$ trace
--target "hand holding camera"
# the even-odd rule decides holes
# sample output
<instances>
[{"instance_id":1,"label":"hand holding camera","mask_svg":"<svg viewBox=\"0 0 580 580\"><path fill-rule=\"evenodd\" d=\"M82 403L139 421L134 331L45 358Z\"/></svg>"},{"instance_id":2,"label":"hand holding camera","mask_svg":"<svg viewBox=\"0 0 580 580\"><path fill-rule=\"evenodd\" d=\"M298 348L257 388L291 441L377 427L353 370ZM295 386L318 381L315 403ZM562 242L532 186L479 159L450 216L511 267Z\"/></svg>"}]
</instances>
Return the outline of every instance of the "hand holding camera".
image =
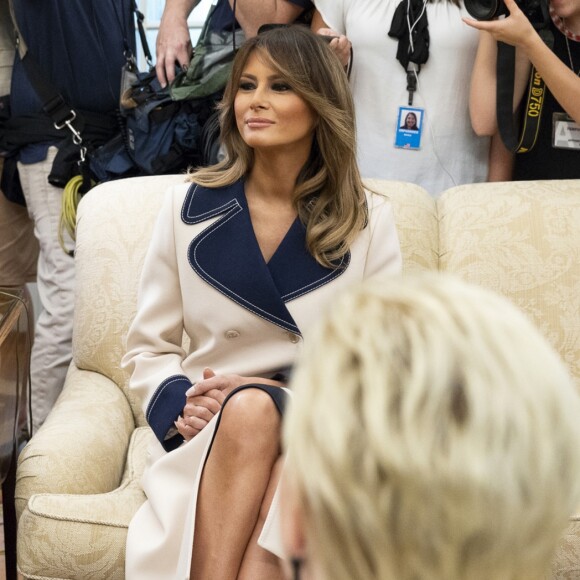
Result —
<instances>
[{"instance_id":1,"label":"hand holding camera","mask_svg":"<svg viewBox=\"0 0 580 580\"><path fill-rule=\"evenodd\" d=\"M530 45L541 40L535 32L535 27L533 23L541 20L537 14L541 0L503 0L499 1L493 0L484 2L480 0L466 0L466 9L476 20L464 18L464 22L474 28L485 31L491 34L495 40L519 47L527 52ZM504 14L506 18L494 19ZM535 19L530 20L530 16Z\"/></svg>"}]
</instances>

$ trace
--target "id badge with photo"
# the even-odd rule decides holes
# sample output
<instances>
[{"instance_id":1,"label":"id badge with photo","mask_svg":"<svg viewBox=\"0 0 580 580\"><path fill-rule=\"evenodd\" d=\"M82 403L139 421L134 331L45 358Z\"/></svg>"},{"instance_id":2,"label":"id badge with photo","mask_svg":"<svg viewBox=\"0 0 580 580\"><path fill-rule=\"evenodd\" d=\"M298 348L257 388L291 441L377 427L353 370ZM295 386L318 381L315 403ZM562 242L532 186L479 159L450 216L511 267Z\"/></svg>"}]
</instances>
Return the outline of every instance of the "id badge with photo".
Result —
<instances>
[{"instance_id":1,"label":"id badge with photo","mask_svg":"<svg viewBox=\"0 0 580 580\"><path fill-rule=\"evenodd\" d=\"M580 150L580 125L574 122L572 118L565 113L553 113L552 145L554 148L565 149Z\"/></svg>"},{"instance_id":2,"label":"id badge with photo","mask_svg":"<svg viewBox=\"0 0 580 580\"><path fill-rule=\"evenodd\" d=\"M399 107L397 121L397 127L395 135L395 147L412 150L419 150L421 147L421 142L425 113L425 109L414 107Z\"/></svg>"}]
</instances>

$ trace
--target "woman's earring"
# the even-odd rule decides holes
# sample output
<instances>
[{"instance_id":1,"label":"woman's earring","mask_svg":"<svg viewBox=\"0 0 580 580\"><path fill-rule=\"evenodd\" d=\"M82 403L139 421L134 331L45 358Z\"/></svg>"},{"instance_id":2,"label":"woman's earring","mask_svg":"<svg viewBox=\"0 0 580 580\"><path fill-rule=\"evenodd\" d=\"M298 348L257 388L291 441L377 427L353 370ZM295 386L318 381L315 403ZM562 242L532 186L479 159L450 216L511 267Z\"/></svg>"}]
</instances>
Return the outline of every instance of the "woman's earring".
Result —
<instances>
[{"instance_id":1,"label":"woman's earring","mask_svg":"<svg viewBox=\"0 0 580 580\"><path fill-rule=\"evenodd\" d=\"M301 566L303 562L302 558L294 557L291 559L291 563L293 574L293 580L300 580Z\"/></svg>"}]
</instances>

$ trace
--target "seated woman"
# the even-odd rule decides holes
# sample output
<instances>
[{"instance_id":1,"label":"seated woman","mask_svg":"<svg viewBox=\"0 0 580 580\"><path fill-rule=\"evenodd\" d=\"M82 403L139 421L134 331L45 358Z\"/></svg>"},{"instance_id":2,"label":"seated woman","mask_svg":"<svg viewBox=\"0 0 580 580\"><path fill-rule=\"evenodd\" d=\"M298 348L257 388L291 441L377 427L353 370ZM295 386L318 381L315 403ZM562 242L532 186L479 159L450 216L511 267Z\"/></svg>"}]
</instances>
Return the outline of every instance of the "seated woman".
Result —
<instances>
[{"instance_id":1,"label":"seated woman","mask_svg":"<svg viewBox=\"0 0 580 580\"><path fill-rule=\"evenodd\" d=\"M386 198L364 191L357 166L353 106L346 75L338 58L324 41L304 27L292 26L267 31L247 41L237 54L221 106L221 132L227 156L220 164L192 173L190 183L174 187L166 196L143 268L137 313L128 335L124 364L132 373L129 387L142 400L146 417L157 438L142 481L147 500L132 520L127 540L126 577L141 580L167 578L275 580L282 577L277 524L277 502L271 502L277 487L281 413L284 405L287 374L303 341L302 334L325 308L331 307L338 291L377 273L400 273L401 257L391 206ZM191 338L188 350L182 347L183 330Z\"/></svg>"},{"instance_id":2,"label":"seated woman","mask_svg":"<svg viewBox=\"0 0 580 580\"><path fill-rule=\"evenodd\" d=\"M286 550L294 565L294 578L340 580L499 580L543 580L558 541L580 500L580 398L563 363L532 324L505 298L452 278L431 274L416 278L371 280L342 296L307 336L308 343L292 377L294 395L285 419L284 440L287 450L281 498Z\"/></svg>"}]
</instances>

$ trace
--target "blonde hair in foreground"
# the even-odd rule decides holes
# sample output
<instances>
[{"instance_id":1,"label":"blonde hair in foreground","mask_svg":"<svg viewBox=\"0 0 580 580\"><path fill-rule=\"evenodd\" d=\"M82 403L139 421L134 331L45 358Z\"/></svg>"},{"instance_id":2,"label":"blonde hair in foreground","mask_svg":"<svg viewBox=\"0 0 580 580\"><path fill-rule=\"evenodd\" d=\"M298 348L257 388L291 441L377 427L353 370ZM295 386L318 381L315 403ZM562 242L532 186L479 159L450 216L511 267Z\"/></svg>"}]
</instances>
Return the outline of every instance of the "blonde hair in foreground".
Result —
<instances>
[{"instance_id":1,"label":"blonde hair in foreground","mask_svg":"<svg viewBox=\"0 0 580 580\"><path fill-rule=\"evenodd\" d=\"M237 128L234 110L234 102L246 63L251 54L256 53L265 64L278 72L280 76L314 111L318 118L311 155L298 178L294 195L294 201L299 216L306 229L307 250L324 266L333 266L332 262L342 258L366 223L367 216L365 195L356 160L355 118L353 101L347 78L338 58L320 37L302 25L291 25L259 34L244 43L235 58L231 75L220 106L220 135L227 157L218 164L190 174L190 180L207 187L221 187L229 185L246 176L253 166L254 152L243 140Z\"/></svg>"},{"instance_id":2,"label":"blonde hair in foreground","mask_svg":"<svg viewBox=\"0 0 580 580\"><path fill-rule=\"evenodd\" d=\"M341 296L327 315L306 338L306 347L292 379L294 397L285 421L284 438L287 448L286 483L303 511L307 569L319 571L313 577L328 580L530 580L543 578L568 519L580 502L580 419L580 399L562 362L531 323L510 302L492 292L433 273L415 278L374 279Z\"/></svg>"}]
</instances>

